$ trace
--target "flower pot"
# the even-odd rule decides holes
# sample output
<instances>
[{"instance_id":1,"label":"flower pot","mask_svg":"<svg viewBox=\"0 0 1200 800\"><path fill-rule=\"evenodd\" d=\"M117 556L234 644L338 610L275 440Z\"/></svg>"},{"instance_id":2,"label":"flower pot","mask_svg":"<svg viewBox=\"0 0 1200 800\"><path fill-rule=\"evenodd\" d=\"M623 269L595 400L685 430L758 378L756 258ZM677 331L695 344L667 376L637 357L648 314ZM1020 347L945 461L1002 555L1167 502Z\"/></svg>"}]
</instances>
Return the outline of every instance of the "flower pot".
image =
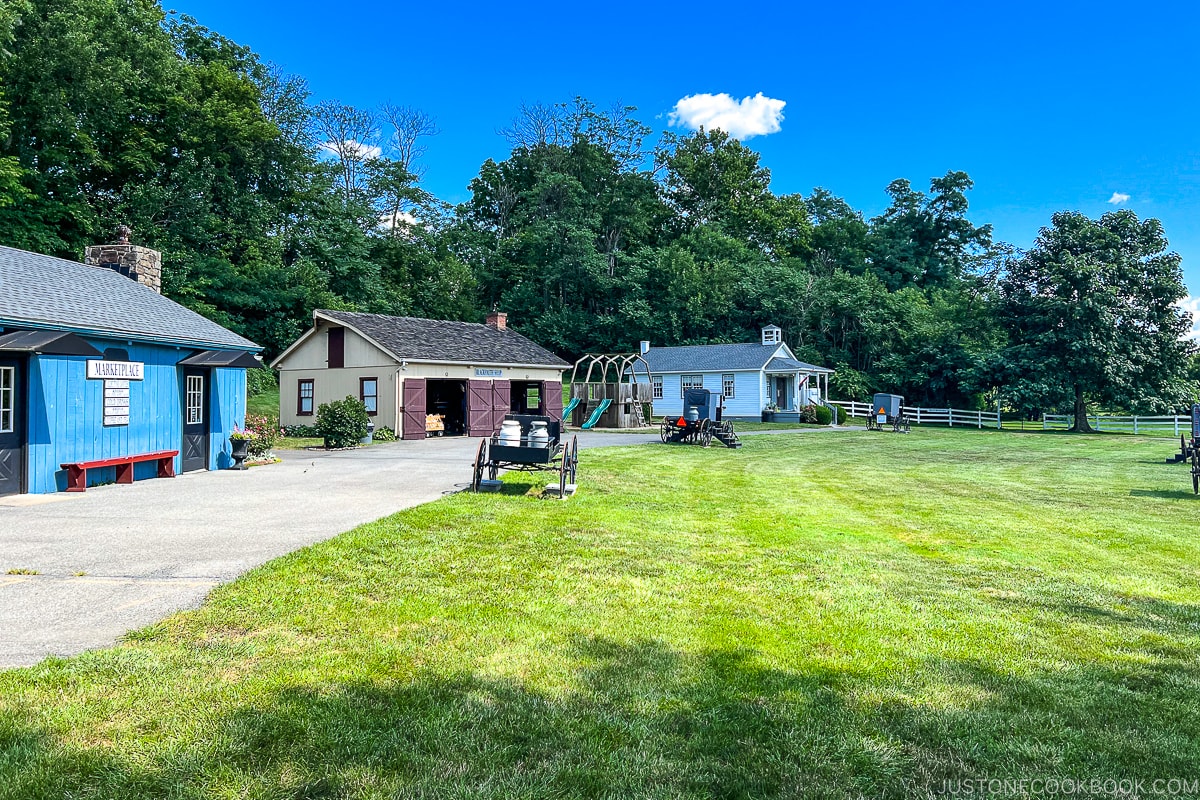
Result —
<instances>
[{"instance_id":1,"label":"flower pot","mask_svg":"<svg viewBox=\"0 0 1200 800\"><path fill-rule=\"evenodd\" d=\"M775 422L775 413L777 412L764 410L761 415L761 421L765 423L771 422Z\"/></svg>"},{"instance_id":2,"label":"flower pot","mask_svg":"<svg viewBox=\"0 0 1200 800\"><path fill-rule=\"evenodd\" d=\"M238 439L230 438L231 452L231 456L235 463L232 469L246 470L244 462L248 456L248 450L249 440L241 438Z\"/></svg>"}]
</instances>

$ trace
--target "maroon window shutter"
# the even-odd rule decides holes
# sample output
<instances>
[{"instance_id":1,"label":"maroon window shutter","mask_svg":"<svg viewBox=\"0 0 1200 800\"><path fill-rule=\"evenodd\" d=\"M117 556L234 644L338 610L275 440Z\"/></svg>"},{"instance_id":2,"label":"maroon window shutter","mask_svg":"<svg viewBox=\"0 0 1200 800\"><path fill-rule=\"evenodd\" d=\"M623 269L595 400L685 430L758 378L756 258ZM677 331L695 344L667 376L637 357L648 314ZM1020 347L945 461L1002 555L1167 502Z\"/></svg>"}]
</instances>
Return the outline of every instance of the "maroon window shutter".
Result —
<instances>
[{"instance_id":1,"label":"maroon window shutter","mask_svg":"<svg viewBox=\"0 0 1200 800\"><path fill-rule=\"evenodd\" d=\"M511 382L506 380L497 380L492 382L493 397L492 402L492 426L494 432L499 430L506 414L511 413Z\"/></svg>"},{"instance_id":2,"label":"maroon window shutter","mask_svg":"<svg viewBox=\"0 0 1200 800\"><path fill-rule=\"evenodd\" d=\"M562 382L542 382L541 394L542 414L561 422L563 415L563 393Z\"/></svg>"},{"instance_id":3,"label":"maroon window shutter","mask_svg":"<svg viewBox=\"0 0 1200 800\"><path fill-rule=\"evenodd\" d=\"M492 389L490 381L482 380L468 380L468 401L467 418L468 436L489 436L497 430L492 425Z\"/></svg>"},{"instance_id":4,"label":"maroon window shutter","mask_svg":"<svg viewBox=\"0 0 1200 800\"><path fill-rule=\"evenodd\" d=\"M329 368L344 368L344 340L345 328L330 328L327 335L327 362Z\"/></svg>"},{"instance_id":5,"label":"maroon window shutter","mask_svg":"<svg viewBox=\"0 0 1200 800\"><path fill-rule=\"evenodd\" d=\"M402 439L424 439L426 434L426 380L422 378L405 378L403 382L403 401L404 399Z\"/></svg>"}]
</instances>

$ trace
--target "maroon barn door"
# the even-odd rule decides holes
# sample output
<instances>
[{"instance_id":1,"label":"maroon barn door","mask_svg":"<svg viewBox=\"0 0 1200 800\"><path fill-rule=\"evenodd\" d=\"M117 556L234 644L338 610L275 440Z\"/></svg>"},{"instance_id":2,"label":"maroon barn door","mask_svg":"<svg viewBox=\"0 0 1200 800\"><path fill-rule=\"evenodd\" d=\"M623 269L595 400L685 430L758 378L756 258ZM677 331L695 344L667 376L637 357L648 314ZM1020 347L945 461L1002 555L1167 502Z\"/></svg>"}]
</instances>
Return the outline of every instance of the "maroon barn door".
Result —
<instances>
[{"instance_id":1,"label":"maroon barn door","mask_svg":"<svg viewBox=\"0 0 1200 800\"><path fill-rule=\"evenodd\" d=\"M562 382L542 382L542 404L544 415L561 422L563 415L563 405Z\"/></svg>"},{"instance_id":2,"label":"maroon barn door","mask_svg":"<svg viewBox=\"0 0 1200 800\"><path fill-rule=\"evenodd\" d=\"M511 382L506 380L497 380L492 382L492 432L499 430L506 414L511 413Z\"/></svg>"},{"instance_id":3,"label":"maroon barn door","mask_svg":"<svg viewBox=\"0 0 1200 800\"><path fill-rule=\"evenodd\" d=\"M426 434L426 401L427 393L426 380L422 378L406 378L403 382L403 439L424 439Z\"/></svg>"},{"instance_id":4,"label":"maroon barn door","mask_svg":"<svg viewBox=\"0 0 1200 800\"><path fill-rule=\"evenodd\" d=\"M467 428L469 436L490 436L497 429L493 427L492 407L493 400L492 382L483 380L468 380L468 387Z\"/></svg>"}]
</instances>

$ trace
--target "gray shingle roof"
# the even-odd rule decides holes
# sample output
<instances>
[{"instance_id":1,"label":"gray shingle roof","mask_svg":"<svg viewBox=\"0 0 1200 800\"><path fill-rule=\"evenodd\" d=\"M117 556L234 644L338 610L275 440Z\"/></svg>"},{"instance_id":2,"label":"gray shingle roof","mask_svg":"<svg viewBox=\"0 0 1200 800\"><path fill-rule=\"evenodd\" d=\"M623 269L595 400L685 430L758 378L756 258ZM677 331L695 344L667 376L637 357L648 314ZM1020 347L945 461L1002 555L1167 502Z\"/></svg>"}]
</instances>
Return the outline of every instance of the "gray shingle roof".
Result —
<instances>
[{"instance_id":1,"label":"gray shingle roof","mask_svg":"<svg viewBox=\"0 0 1200 800\"><path fill-rule=\"evenodd\" d=\"M127 277L110 270L0 245L0 325L12 327L45 327L131 339L200 346L208 348L258 350L257 345Z\"/></svg>"},{"instance_id":2,"label":"gray shingle roof","mask_svg":"<svg viewBox=\"0 0 1200 800\"><path fill-rule=\"evenodd\" d=\"M790 358L780 357L770 359L766 366L767 371L772 372L824 371L826 369Z\"/></svg>"},{"instance_id":3,"label":"gray shingle roof","mask_svg":"<svg viewBox=\"0 0 1200 800\"><path fill-rule=\"evenodd\" d=\"M396 357L417 360L490 364L522 364L565 368L569 365L551 352L511 329L499 330L483 324L353 312L318 310L319 315L355 328L385 348Z\"/></svg>"},{"instance_id":4,"label":"gray shingle roof","mask_svg":"<svg viewBox=\"0 0 1200 800\"><path fill-rule=\"evenodd\" d=\"M681 372L708 372L724 370L756 370L761 368L779 348L779 344L744 343L671 347L653 347L644 355L652 373Z\"/></svg>"}]
</instances>

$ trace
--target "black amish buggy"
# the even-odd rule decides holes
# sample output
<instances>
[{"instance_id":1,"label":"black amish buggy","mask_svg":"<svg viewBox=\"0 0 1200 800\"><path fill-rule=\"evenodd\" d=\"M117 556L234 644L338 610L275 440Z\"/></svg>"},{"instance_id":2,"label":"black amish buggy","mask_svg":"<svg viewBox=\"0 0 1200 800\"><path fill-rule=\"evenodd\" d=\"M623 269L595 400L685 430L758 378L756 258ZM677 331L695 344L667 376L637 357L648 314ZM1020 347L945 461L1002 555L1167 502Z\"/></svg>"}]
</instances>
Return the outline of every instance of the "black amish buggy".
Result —
<instances>
[{"instance_id":1,"label":"black amish buggy","mask_svg":"<svg viewBox=\"0 0 1200 800\"><path fill-rule=\"evenodd\" d=\"M492 482L497 481L500 470L531 472L551 472L559 474L558 497L563 500L572 492L576 481L579 448L577 437L572 436L569 444L561 442L561 422L549 416L508 414L504 418L505 422L517 422L520 426L520 439L503 439L499 431L491 437L481 440L473 467L471 490L478 493L486 480ZM534 435L535 423L545 423L545 440Z\"/></svg>"},{"instance_id":2,"label":"black amish buggy","mask_svg":"<svg viewBox=\"0 0 1200 800\"><path fill-rule=\"evenodd\" d=\"M708 447L714 438L730 448L738 448L742 446L733 428L732 421L720 420L720 407L718 399L711 390L692 388L684 392L683 414L678 417L665 417L661 423L660 436L663 443L689 443Z\"/></svg>"},{"instance_id":3,"label":"black amish buggy","mask_svg":"<svg viewBox=\"0 0 1200 800\"><path fill-rule=\"evenodd\" d=\"M883 431L885 426L891 426L892 432L910 433L910 423L904 412L904 397L899 395L878 393L873 396L872 407L867 420L867 430Z\"/></svg>"}]
</instances>

